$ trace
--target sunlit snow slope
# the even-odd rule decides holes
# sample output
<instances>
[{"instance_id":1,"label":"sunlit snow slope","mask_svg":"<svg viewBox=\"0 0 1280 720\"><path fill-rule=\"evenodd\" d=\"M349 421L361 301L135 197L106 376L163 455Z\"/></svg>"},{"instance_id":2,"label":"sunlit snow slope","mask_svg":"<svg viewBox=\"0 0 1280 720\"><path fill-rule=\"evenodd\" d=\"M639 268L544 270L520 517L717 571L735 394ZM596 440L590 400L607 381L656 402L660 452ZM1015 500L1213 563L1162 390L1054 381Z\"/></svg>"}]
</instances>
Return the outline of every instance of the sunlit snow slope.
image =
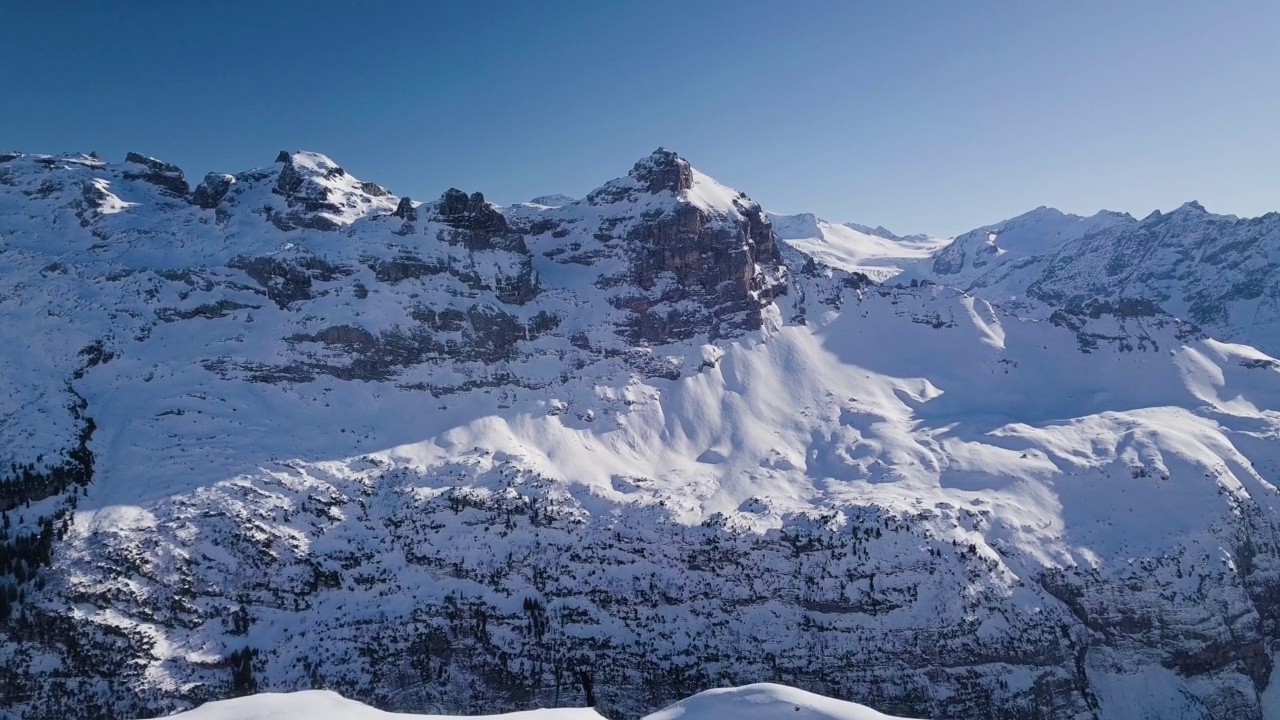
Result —
<instances>
[{"instance_id":1,"label":"sunlit snow slope","mask_svg":"<svg viewBox=\"0 0 1280 720\"><path fill-rule=\"evenodd\" d=\"M778 238L820 264L845 271L862 273L874 280L882 282L906 273L906 279L918 279L923 275L916 268L947 244L945 239L922 235L899 237L882 228L873 229L851 224L835 224L810 214L780 215L771 213L770 218Z\"/></svg>"},{"instance_id":2,"label":"sunlit snow slope","mask_svg":"<svg viewBox=\"0 0 1280 720\"><path fill-rule=\"evenodd\" d=\"M875 711L857 704L832 699L794 688L770 683L761 683L741 687L717 689L705 691L648 716L643 720L719 720L723 718L733 718L737 720L783 720L789 718L796 720L902 720Z\"/></svg>"},{"instance_id":3,"label":"sunlit snow slope","mask_svg":"<svg viewBox=\"0 0 1280 720\"><path fill-rule=\"evenodd\" d=\"M205 704L196 709L169 716L177 720L451 720L459 716L409 713L391 713L378 710L330 691L302 691L291 693L266 693ZM540 709L494 715L466 716L473 720L601 720L602 716L588 708L576 709Z\"/></svg>"},{"instance_id":4,"label":"sunlit snow slope","mask_svg":"<svg viewBox=\"0 0 1280 720\"><path fill-rule=\"evenodd\" d=\"M732 717L741 720L898 720L859 705L835 700L781 685L762 683L749 686L706 691L645 717L644 720L719 720ZM197 709L172 716L176 720L293 720L300 717L309 720L442 720L457 716L387 713L327 691L303 691L283 694L268 693L206 704ZM470 716L473 720L595 720L603 717L591 709L541 709L496 715Z\"/></svg>"}]
</instances>

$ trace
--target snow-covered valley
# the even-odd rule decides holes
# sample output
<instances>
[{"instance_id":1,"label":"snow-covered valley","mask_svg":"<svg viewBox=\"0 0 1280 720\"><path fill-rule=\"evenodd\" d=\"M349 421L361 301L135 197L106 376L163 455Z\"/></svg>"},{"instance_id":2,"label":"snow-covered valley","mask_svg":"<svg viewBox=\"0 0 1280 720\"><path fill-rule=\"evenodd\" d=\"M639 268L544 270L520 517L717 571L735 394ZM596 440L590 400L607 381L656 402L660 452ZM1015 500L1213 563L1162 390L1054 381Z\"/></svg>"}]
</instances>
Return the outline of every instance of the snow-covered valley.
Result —
<instances>
[{"instance_id":1,"label":"snow-covered valley","mask_svg":"<svg viewBox=\"0 0 1280 720\"><path fill-rule=\"evenodd\" d=\"M0 154L0 358L3 539L0 717L149 717L248 692L328 689L391 712L473 714L592 704L609 717L639 718L708 688L774 681L910 718L1260 719L1280 715L1273 656L1280 647L1280 330L1280 215L1238 221L1191 206L1141 221L1111 213L1082 219L1045 209L945 241L767 212L662 149L581 200L553 196L503 208L454 189L430 203L397 197L315 153L284 153L266 169L207 177L193 189L177 168L137 154L116 165L89 157Z\"/></svg>"}]
</instances>

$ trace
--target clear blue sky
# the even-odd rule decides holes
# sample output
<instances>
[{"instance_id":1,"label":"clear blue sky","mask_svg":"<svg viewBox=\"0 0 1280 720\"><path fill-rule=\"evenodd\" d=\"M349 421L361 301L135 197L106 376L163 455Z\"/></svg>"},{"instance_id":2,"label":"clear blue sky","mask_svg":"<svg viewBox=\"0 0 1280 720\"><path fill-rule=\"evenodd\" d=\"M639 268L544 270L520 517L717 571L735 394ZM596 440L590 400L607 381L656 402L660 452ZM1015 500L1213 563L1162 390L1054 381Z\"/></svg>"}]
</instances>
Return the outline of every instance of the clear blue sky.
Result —
<instances>
[{"instance_id":1,"label":"clear blue sky","mask_svg":"<svg viewBox=\"0 0 1280 720\"><path fill-rule=\"evenodd\" d=\"M1213 211L1252 215L1280 208L1280 2L983 0L779 2L657 1L279 2L74 2L0 2L0 147L35 152L96 151L113 160L134 149L181 165L193 177L266 165L280 149L314 149L328 154L356 175L417 198L432 198L451 185L508 203L555 191L580 196L661 144L677 150L704 171L775 209L887 226L900 232L956 233L1046 204L1077 213L1109 208L1143 214L1197 198Z\"/></svg>"}]
</instances>

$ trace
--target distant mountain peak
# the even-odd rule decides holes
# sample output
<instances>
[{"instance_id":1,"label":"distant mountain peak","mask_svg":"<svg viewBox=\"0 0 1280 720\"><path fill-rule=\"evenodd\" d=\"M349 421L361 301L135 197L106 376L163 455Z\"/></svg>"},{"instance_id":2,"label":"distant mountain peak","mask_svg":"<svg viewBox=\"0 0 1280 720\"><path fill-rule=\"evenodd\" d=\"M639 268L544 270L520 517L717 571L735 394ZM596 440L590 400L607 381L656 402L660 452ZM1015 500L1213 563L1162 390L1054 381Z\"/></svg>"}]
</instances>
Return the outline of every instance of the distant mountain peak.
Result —
<instances>
[{"instance_id":1,"label":"distant mountain peak","mask_svg":"<svg viewBox=\"0 0 1280 720\"><path fill-rule=\"evenodd\" d=\"M537 205L554 208L570 204L576 202L576 198L567 195L555 193L555 194L542 195L531 199L524 204Z\"/></svg>"},{"instance_id":2,"label":"distant mountain peak","mask_svg":"<svg viewBox=\"0 0 1280 720\"><path fill-rule=\"evenodd\" d=\"M670 209L672 200L676 205L691 206L715 216L741 218L743 212L758 214L764 212L744 193L729 187L692 167L688 161L673 151L660 147L649 155L637 161L627 175L608 182L587 195L585 203L595 206L623 203L640 203L654 206L663 205Z\"/></svg>"},{"instance_id":3,"label":"distant mountain peak","mask_svg":"<svg viewBox=\"0 0 1280 720\"><path fill-rule=\"evenodd\" d=\"M859 232L875 237L891 240L901 240L905 238L896 234L881 225L874 227L858 223L850 222L845 222L844 226Z\"/></svg>"}]
</instances>

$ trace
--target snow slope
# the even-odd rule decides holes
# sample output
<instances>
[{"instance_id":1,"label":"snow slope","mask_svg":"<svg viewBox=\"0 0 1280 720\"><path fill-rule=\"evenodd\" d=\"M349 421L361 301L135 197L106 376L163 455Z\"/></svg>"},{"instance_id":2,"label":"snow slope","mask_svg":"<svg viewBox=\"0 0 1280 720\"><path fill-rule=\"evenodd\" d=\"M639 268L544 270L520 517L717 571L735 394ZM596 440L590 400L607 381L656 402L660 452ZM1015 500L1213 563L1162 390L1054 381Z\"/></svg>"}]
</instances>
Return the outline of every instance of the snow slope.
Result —
<instances>
[{"instance_id":1,"label":"snow slope","mask_svg":"<svg viewBox=\"0 0 1280 720\"><path fill-rule=\"evenodd\" d=\"M863 273L875 281L882 282L899 275L917 265L947 244L947 240L926 236L897 237L882 228L875 230L850 224L835 224L810 214L782 215L769 213L775 233L787 244L822 264L845 271Z\"/></svg>"},{"instance_id":2,"label":"snow slope","mask_svg":"<svg viewBox=\"0 0 1280 720\"><path fill-rule=\"evenodd\" d=\"M862 246L825 254L780 242L761 207L661 149L579 201L499 207L455 189L430 202L398 198L314 153L285 153L271 166L188 185L176 168L138 155L122 164L81 156L0 155L0 329L18 341L0 348L0 433L12 475L0 486L5 520L0 575L16 595L0 633L1 717L112 717L166 714L250 689L284 691L324 687L390 711L474 713L581 704L590 693L607 713L636 718L708 688L777 681L915 718L1263 718L1274 690L1272 649L1280 642L1280 362L1258 342L1222 338L1162 308L1158 282L1127 285L1156 293L1141 303L1125 293L1058 302L1057 286L1010 301L944 281L918 288L871 283L858 268L888 267ZM1027 248L1066 248L1131 227L1121 218L1067 238L1082 221L1040 212ZM1181 221L1162 226L1159 247L1188 247L1175 233L1218 226ZM821 710L817 703L747 689L729 699L753 708L752 697ZM1055 268L1058 256L1027 250L1017 268ZM994 242L1012 258L1019 227L1003 224ZM956 277L986 277L967 250Z\"/></svg>"},{"instance_id":3,"label":"snow slope","mask_svg":"<svg viewBox=\"0 0 1280 720\"><path fill-rule=\"evenodd\" d=\"M355 701L349 700L332 691L302 691L291 693L265 693L228 700L212 702L195 709L169 716L181 720L293 720L299 718L310 720L443 720L457 716L432 715L384 712ZM483 716L469 716L476 720L598 720L603 717L589 708L577 709L544 709Z\"/></svg>"},{"instance_id":4,"label":"snow slope","mask_svg":"<svg viewBox=\"0 0 1280 720\"><path fill-rule=\"evenodd\" d=\"M1041 264L1054 254L1070 246L1078 239L1091 232L1134 222L1133 218L1125 214L1103 211L1091 217L1071 215L1043 206L1022 215L960 235L932 258L931 268L935 281L969 290L983 288L988 299L1015 299L1025 295L1025 288L1018 285L1016 279L1038 271Z\"/></svg>"},{"instance_id":5,"label":"snow slope","mask_svg":"<svg viewBox=\"0 0 1280 720\"><path fill-rule=\"evenodd\" d=\"M800 720L895 720L890 717L856 704L835 700L781 685L762 683L743 687L706 691L645 717L644 720L716 720L730 716L744 720L780 720L785 717ZM456 716L391 713L383 712L328 691L304 691L292 693L268 693L209 703L197 709L169 716L179 720L286 720L305 717L311 720L440 720ZM469 716L477 720L591 720L603 717L591 709L544 709L485 716Z\"/></svg>"},{"instance_id":6,"label":"snow slope","mask_svg":"<svg viewBox=\"0 0 1280 720\"><path fill-rule=\"evenodd\" d=\"M709 690L677 703L665 709L647 716L643 720L717 720L730 717L740 720L781 720L788 717L797 720L894 720L896 719L857 704L832 699L786 686L768 683L761 683L741 687Z\"/></svg>"}]
</instances>

